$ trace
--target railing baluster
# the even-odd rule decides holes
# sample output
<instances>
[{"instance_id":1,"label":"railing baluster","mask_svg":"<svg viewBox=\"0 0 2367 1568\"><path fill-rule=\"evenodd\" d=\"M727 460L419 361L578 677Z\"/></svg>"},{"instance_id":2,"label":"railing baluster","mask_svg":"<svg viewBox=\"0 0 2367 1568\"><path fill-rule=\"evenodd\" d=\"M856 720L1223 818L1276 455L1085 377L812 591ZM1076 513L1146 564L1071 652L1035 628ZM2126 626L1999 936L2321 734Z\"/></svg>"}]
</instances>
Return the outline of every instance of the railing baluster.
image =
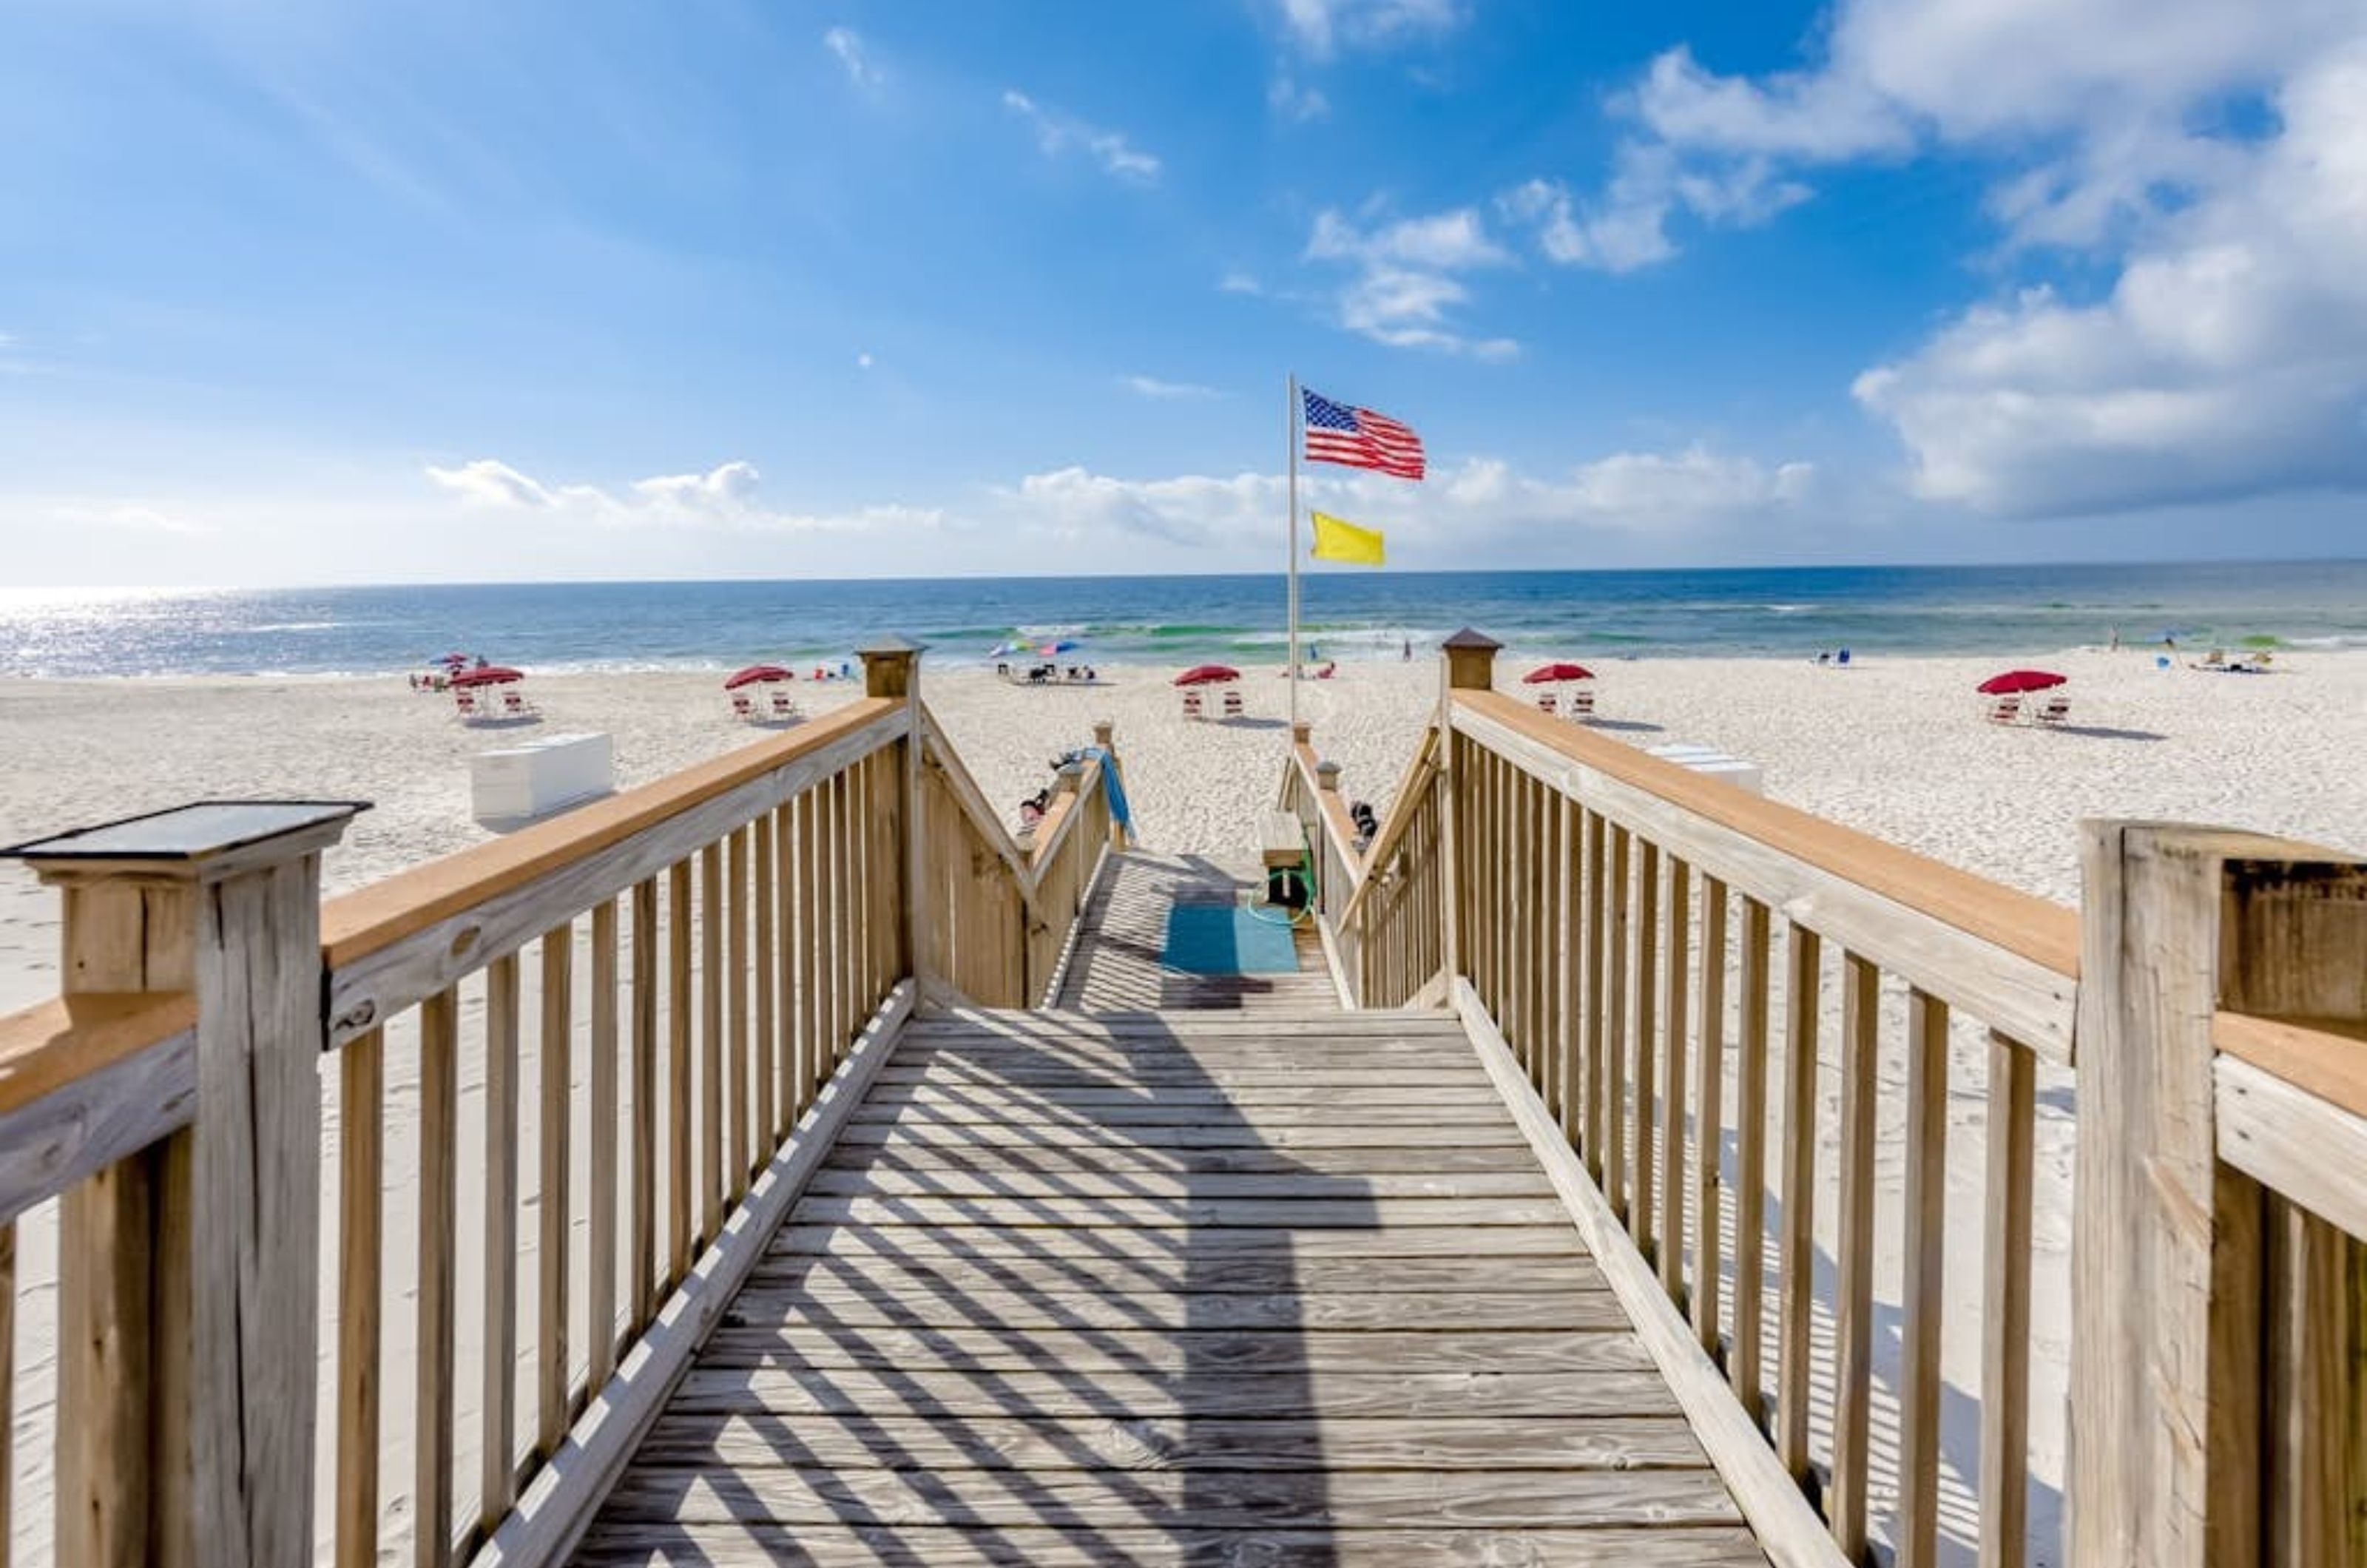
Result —
<instances>
[{"instance_id":1,"label":"railing baluster","mask_svg":"<svg viewBox=\"0 0 2367 1568\"><path fill-rule=\"evenodd\" d=\"M1581 809L1584 835L1582 856L1585 882L1582 919L1583 992L1581 1006L1582 1054L1585 1065L1584 1100L1584 1158L1590 1173L1607 1195L1612 1191L1605 1168L1607 1080L1604 1021L1606 996L1603 956L1608 940L1605 867L1606 829L1600 813Z\"/></svg>"},{"instance_id":2,"label":"railing baluster","mask_svg":"<svg viewBox=\"0 0 2367 1568\"><path fill-rule=\"evenodd\" d=\"M692 864L687 856L668 869L667 908L669 966L667 1002L668 1055L664 1095L667 1113L667 1187L669 1219L669 1265L661 1294L688 1275L692 1241L692 1026L696 1003L693 989Z\"/></svg>"},{"instance_id":3,"label":"railing baluster","mask_svg":"<svg viewBox=\"0 0 2367 1568\"><path fill-rule=\"evenodd\" d=\"M702 1248L720 1233L725 1198L724 1165L724 1022L726 979L724 954L725 918L723 908L724 846L720 841L709 844L700 852L698 872L699 975L698 1058L695 1075L697 1087L697 1245Z\"/></svg>"},{"instance_id":4,"label":"railing baluster","mask_svg":"<svg viewBox=\"0 0 2367 1568\"><path fill-rule=\"evenodd\" d=\"M749 934L750 926L751 830L744 828L730 836L726 964L728 1031L725 1072L728 1125L726 1190L730 1205L736 1206L746 1190L755 1144L752 1117L752 1087L749 1080L752 1055Z\"/></svg>"},{"instance_id":5,"label":"railing baluster","mask_svg":"<svg viewBox=\"0 0 2367 1568\"><path fill-rule=\"evenodd\" d=\"M1738 1158L1733 1344L1729 1379L1743 1407L1755 1422L1765 1426L1762 1372L1768 1060L1771 976L1771 918L1766 904L1747 896L1743 902L1737 1106Z\"/></svg>"},{"instance_id":6,"label":"railing baluster","mask_svg":"<svg viewBox=\"0 0 2367 1568\"><path fill-rule=\"evenodd\" d=\"M417 1241L417 1319L414 1401L413 1560L416 1568L446 1568L452 1556L454 1504L457 1177L459 1001L457 992L447 988L426 999L420 1008L419 1221Z\"/></svg>"},{"instance_id":7,"label":"railing baluster","mask_svg":"<svg viewBox=\"0 0 2367 1568\"><path fill-rule=\"evenodd\" d=\"M759 816L753 826L753 935L754 996L753 1059L744 1069L753 1075L753 1143L752 1174L770 1162L778 1144L774 1071L776 1022L775 978L779 941L775 919L775 820L772 812Z\"/></svg>"},{"instance_id":8,"label":"railing baluster","mask_svg":"<svg viewBox=\"0 0 2367 1568\"><path fill-rule=\"evenodd\" d=\"M572 927L562 924L543 937L540 949L539 1129L540 1168L538 1186L538 1416L534 1453L538 1462L554 1452L568 1428L570 1383L569 1294L572 1218L570 1127L572 1105L571 988Z\"/></svg>"},{"instance_id":9,"label":"railing baluster","mask_svg":"<svg viewBox=\"0 0 2367 1568\"><path fill-rule=\"evenodd\" d=\"M610 1161L620 1142L617 1086L618 1012L618 905L613 897L596 904L591 912L590 1036L587 1173L589 1182L586 1322L588 1359L584 1400L604 1386L616 1367L617 1172Z\"/></svg>"},{"instance_id":10,"label":"railing baluster","mask_svg":"<svg viewBox=\"0 0 2367 1568\"><path fill-rule=\"evenodd\" d=\"M1687 1196L1683 1159L1687 1101L1688 958L1690 932L1689 869L1681 859L1669 857L1665 931L1663 1029L1665 1083L1661 1102L1660 1153L1663 1233L1659 1256L1661 1283L1672 1299L1683 1299Z\"/></svg>"},{"instance_id":11,"label":"railing baluster","mask_svg":"<svg viewBox=\"0 0 2367 1568\"><path fill-rule=\"evenodd\" d=\"M14 1497L16 1386L17 1228L14 1221L0 1224L0 1568L11 1561L14 1527Z\"/></svg>"},{"instance_id":12,"label":"railing baluster","mask_svg":"<svg viewBox=\"0 0 2367 1568\"><path fill-rule=\"evenodd\" d=\"M1784 1123L1782 1145L1781 1255L1778 1379L1778 1457L1796 1481L1806 1483L1811 1478L1810 1404L1814 1272L1814 1204L1818 1104L1817 1067L1820 940L1815 931L1794 922L1788 926L1785 1028Z\"/></svg>"},{"instance_id":13,"label":"railing baluster","mask_svg":"<svg viewBox=\"0 0 2367 1568\"><path fill-rule=\"evenodd\" d=\"M1979 1568L2021 1568L2026 1558L2033 1202L2033 1198L2035 1059L2026 1048L1994 1030L1989 1035L1984 1272L1984 1303L1979 1468L1983 1527L1979 1548Z\"/></svg>"},{"instance_id":14,"label":"railing baluster","mask_svg":"<svg viewBox=\"0 0 2367 1568\"><path fill-rule=\"evenodd\" d=\"M769 1140L776 1147L785 1140L798 1113L796 1087L797 1063L798 974L797 957L795 801L785 801L773 812L775 916L775 951L770 960L776 976L776 1033L772 1045L770 1101L775 1111L767 1124Z\"/></svg>"},{"instance_id":15,"label":"railing baluster","mask_svg":"<svg viewBox=\"0 0 2367 1568\"><path fill-rule=\"evenodd\" d=\"M1553 800L1555 828L1553 852L1555 908L1549 931L1556 956L1553 1034L1557 1054L1558 1079L1557 1093L1559 1127L1564 1141L1574 1148L1579 1145L1582 1120L1580 1081L1579 964L1577 952L1580 875L1577 807L1565 795Z\"/></svg>"},{"instance_id":16,"label":"railing baluster","mask_svg":"<svg viewBox=\"0 0 2367 1568\"><path fill-rule=\"evenodd\" d=\"M1609 830L1609 856L1605 890L1610 916L1601 959L1605 970L1604 1070L1603 1102L1605 1131L1603 1189L1614 1210L1634 1229L1633 1211L1628 1201L1625 1160L1627 1108L1626 1072L1627 1023L1625 1000L1630 932L1629 835L1626 829L1614 825Z\"/></svg>"},{"instance_id":17,"label":"railing baluster","mask_svg":"<svg viewBox=\"0 0 2367 1568\"><path fill-rule=\"evenodd\" d=\"M517 1089L520 984L518 956L508 953L489 964L486 1011L484 1285L483 1355L480 1410L480 1490L476 1533L481 1537L496 1527L513 1502L515 1472L515 1423L516 1369Z\"/></svg>"},{"instance_id":18,"label":"railing baluster","mask_svg":"<svg viewBox=\"0 0 2367 1568\"><path fill-rule=\"evenodd\" d=\"M1870 1480L1875 1134L1878 1091L1879 969L1854 953L1844 952L1843 962L1837 1260L1837 1350L1832 1480L1826 1508L1836 1542L1845 1556L1856 1561L1865 1551Z\"/></svg>"},{"instance_id":19,"label":"railing baluster","mask_svg":"<svg viewBox=\"0 0 2367 1568\"><path fill-rule=\"evenodd\" d=\"M1900 1492L1896 1539L1897 1568L1931 1568L1936 1556L1941 1463L1940 1431L1946 1203L1949 1013L1945 1004L1914 987L1908 1001L1908 1088L1902 1342L1900 1362Z\"/></svg>"},{"instance_id":20,"label":"railing baluster","mask_svg":"<svg viewBox=\"0 0 2367 1568\"><path fill-rule=\"evenodd\" d=\"M1627 1226L1646 1258L1650 1260L1660 1247L1664 1227L1656 1210L1654 1092L1658 1087L1657 1051L1660 884L1660 852L1657 843L1641 839L1637 871L1637 912L1633 926L1633 959L1632 1182L1635 1195Z\"/></svg>"},{"instance_id":21,"label":"railing baluster","mask_svg":"<svg viewBox=\"0 0 2367 1568\"><path fill-rule=\"evenodd\" d=\"M658 1261L656 1235L659 996L658 992L659 889L654 877L637 883L632 893L631 1157L629 1185L631 1217L629 1318L634 1337L646 1328L655 1311Z\"/></svg>"},{"instance_id":22,"label":"railing baluster","mask_svg":"<svg viewBox=\"0 0 2367 1568\"><path fill-rule=\"evenodd\" d=\"M374 1028L345 1044L339 1059L340 1252L338 1269L338 1352L335 1551L338 1568L367 1568L377 1562L379 1483L380 1329L383 1230L384 1032ZM0 1284L0 1429L6 1426L12 1328L6 1313L13 1304L13 1225L6 1228L10 1277ZM6 1486L9 1456L5 1432L0 1432L0 1490ZM0 1561L5 1561L6 1509L0 1506Z\"/></svg>"},{"instance_id":23,"label":"railing baluster","mask_svg":"<svg viewBox=\"0 0 2367 1568\"><path fill-rule=\"evenodd\" d=\"M1701 1345L1715 1357L1720 1345L1723 1119L1726 976L1727 942L1727 888L1722 880L1704 875L1695 1089L1695 1191L1697 1196L1696 1252L1692 1315Z\"/></svg>"},{"instance_id":24,"label":"railing baluster","mask_svg":"<svg viewBox=\"0 0 2367 1568\"><path fill-rule=\"evenodd\" d=\"M798 881L799 958L797 989L798 997L798 1043L795 1073L795 1096L790 1114L793 1121L810 1106L819 1087L822 1032L825 1023L821 924L825 895L820 828L821 790L817 785L798 797Z\"/></svg>"}]
</instances>

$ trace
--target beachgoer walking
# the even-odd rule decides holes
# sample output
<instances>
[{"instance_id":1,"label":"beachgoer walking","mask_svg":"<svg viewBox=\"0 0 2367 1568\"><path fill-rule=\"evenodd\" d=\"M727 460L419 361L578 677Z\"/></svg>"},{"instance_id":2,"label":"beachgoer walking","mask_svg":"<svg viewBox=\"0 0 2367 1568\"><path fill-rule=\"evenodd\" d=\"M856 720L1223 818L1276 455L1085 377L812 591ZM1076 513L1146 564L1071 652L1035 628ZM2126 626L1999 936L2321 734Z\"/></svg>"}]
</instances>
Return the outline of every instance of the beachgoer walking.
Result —
<instances>
[{"instance_id":1,"label":"beachgoer walking","mask_svg":"<svg viewBox=\"0 0 2367 1568\"><path fill-rule=\"evenodd\" d=\"M2117 625L2110 627L2109 650L2116 652L2121 649L2121 635Z\"/></svg>"},{"instance_id":2,"label":"beachgoer walking","mask_svg":"<svg viewBox=\"0 0 2367 1568\"><path fill-rule=\"evenodd\" d=\"M1410 662L1412 658L1411 645L1410 637L1405 639L1402 646L1401 658L1403 661Z\"/></svg>"}]
</instances>

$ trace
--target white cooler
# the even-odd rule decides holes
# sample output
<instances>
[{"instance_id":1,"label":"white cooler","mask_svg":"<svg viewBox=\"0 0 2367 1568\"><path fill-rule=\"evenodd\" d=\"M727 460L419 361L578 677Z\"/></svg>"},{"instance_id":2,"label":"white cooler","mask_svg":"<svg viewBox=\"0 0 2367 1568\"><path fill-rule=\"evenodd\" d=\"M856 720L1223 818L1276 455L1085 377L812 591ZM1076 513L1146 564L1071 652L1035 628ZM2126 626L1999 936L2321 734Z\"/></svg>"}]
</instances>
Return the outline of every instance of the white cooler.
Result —
<instances>
[{"instance_id":1,"label":"white cooler","mask_svg":"<svg viewBox=\"0 0 2367 1568\"><path fill-rule=\"evenodd\" d=\"M1755 795L1763 795L1763 773L1759 765L1735 758L1709 747L1694 743L1674 742L1648 748L1648 753L1693 772L1731 784Z\"/></svg>"},{"instance_id":2,"label":"white cooler","mask_svg":"<svg viewBox=\"0 0 2367 1568\"><path fill-rule=\"evenodd\" d=\"M607 733L552 734L478 753L471 760L472 815L481 822L538 818L613 791L613 738Z\"/></svg>"}]
</instances>

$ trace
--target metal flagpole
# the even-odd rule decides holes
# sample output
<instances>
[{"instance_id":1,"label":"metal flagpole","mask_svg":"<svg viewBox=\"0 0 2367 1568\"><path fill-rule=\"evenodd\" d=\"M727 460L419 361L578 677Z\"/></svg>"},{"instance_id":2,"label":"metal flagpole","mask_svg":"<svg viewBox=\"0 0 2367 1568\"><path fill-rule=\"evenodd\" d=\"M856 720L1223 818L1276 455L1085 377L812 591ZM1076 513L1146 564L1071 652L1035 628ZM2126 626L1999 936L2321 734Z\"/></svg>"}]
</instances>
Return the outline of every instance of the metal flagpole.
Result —
<instances>
[{"instance_id":1,"label":"metal flagpole","mask_svg":"<svg viewBox=\"0 0 2367 1568\"><path fill-rule=\"evenodd\" d=\"M1297 427L1301 405L1294 372L1287 376L1287 399L1285 426L1288 468L1287 593L1287 660L1285 675L1289 689L1288 714L1294 730L1298 719L1299 626L1299 596L1297 548L1298 517L1297 496L1298 450Z\"/></svg>"}]
</instances>

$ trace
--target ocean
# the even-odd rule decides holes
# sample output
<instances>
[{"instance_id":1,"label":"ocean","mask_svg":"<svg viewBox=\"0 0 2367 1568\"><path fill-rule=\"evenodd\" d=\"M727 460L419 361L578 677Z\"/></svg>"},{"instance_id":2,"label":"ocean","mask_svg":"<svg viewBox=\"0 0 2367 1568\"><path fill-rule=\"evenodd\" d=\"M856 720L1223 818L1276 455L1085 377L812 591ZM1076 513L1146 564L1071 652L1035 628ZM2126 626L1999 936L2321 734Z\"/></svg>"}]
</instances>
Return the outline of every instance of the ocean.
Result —
<instances>
[{"instance_id":1,"label":"ocean","mask_svg":"<svg viewBox=\"0 0 2367 1568\"><path fill-rule=\"evenodd\" d=\"M462 585L184 592L0 589L0 675L63 678L169 675L367 674L409 671L452 650L541 671L734 667L753 661L837 662L875 634L895 630L930 646L932 660L980 661L1000 642L1076 639L1075 660L1160 664L1279 660L1285 632L1280 576L1195 577ZM1460 626L1473 626L1522 651L1599 658L1726 655L1797 657L1846 647L1865 654L2039 654L2108 638L2197 646L2367 647L2367 561L2106 566L1810 568L1598 572L1311 572L1303 579L1305 636L1322 659L1397 658L1409 642L1420 657Z\"/></svg>"}]
</instances>

